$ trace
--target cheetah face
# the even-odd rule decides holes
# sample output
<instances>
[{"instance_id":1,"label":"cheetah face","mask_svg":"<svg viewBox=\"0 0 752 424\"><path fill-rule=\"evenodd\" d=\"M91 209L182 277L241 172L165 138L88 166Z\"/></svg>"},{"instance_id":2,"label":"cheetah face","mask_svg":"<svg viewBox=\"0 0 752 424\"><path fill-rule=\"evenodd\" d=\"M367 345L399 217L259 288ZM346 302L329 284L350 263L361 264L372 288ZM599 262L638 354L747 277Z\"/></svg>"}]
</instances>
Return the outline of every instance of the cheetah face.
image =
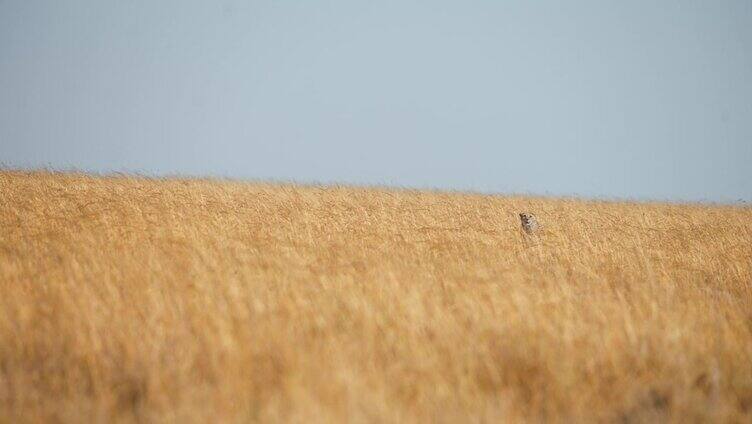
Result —
<instances>
[{"instance_id":1,"label":"cheetah face","mask_svg":"<svg viewBox=\"0 0 752 424\"><path fill-rule=\"evenodd\" d=\"M533 234L539 227L536 217L530 213L519 213L522 228L525 232L529 234Z\"/></svg>"}]
</instances>

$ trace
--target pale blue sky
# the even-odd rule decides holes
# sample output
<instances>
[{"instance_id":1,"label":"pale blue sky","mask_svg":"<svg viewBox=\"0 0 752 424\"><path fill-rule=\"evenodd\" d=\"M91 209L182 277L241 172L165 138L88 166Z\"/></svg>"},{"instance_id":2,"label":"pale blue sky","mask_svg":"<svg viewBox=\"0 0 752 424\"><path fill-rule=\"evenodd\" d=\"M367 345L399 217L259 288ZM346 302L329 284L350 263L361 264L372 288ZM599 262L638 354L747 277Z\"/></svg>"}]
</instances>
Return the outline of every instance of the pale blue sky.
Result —
<instances>
[{"instance_id":1,"label":"pale blue sky","mask_svg":"<svg viewBox=\"0 0 752 424\"><path fill-rule=\"evenodd\" d=\"M240 178L373 184L496 192L650 199L731 201L752 199L752 3L748 1L368 1L346 0L286 1L78 1L0 0L0 163L12 168L77 168L82 170L225 176Z\"/></svg>"}]
</instances>

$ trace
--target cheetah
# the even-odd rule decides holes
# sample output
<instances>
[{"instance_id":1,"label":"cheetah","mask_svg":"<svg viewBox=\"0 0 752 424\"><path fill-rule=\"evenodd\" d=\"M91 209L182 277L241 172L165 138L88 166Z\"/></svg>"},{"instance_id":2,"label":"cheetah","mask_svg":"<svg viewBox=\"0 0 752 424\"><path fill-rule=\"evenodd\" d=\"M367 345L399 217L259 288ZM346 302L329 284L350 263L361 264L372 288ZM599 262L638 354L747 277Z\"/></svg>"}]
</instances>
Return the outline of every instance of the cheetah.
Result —
<instances>
[{"instance_id":1,"label":"cheetah","mask_svg":"<svg viewBox=\"0 0 752 424\"><path fill-rule=\"evenodd\" d=\"M536 233L540 227L536 217L531 213L524 212L519 214L522 229L524 230L526 234L531 235Z\"/></svg>"}]
</instances>

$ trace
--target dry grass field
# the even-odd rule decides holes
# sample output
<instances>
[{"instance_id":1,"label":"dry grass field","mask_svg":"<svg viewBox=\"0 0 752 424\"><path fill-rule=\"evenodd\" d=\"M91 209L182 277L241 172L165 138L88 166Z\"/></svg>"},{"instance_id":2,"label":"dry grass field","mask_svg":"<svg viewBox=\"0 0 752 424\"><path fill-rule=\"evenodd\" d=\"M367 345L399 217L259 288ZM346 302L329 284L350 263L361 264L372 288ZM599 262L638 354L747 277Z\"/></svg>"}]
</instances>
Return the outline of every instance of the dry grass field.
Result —
<instances>
[{"instance_id":1,"label":"dry grass field","mask_svg":"<svg viewBox=\"0 0 752 424\"><path fill-rule=\"evenodd\" d=\"M752 422L752 207L605 202L400 190L280 185L189 179L158 179L7 171L0 172L0 422L532 422ZM536 238L521 233L518 212L534 212L544 228Z\"/></svg>"}]
</instances>

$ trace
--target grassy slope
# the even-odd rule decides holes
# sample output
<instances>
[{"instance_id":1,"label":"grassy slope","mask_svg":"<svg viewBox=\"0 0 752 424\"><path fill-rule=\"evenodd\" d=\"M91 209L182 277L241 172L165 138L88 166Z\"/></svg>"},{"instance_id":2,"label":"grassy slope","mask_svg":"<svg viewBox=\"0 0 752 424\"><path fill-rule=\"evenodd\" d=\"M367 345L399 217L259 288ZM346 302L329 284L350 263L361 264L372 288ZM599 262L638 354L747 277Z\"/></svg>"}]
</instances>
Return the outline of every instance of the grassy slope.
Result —
<instances>
[{"instance_id":1,"label":"grassy slope","mask_svg":"<svg viewBox=\"0 0 752 424\"><path fill-rule=\"evenodd\" d=\"M595 202L368 189L280 186L196 180L157 180L40 173L1 172L0 185L0 421L64 420L267 421L306 419L374 421L539 420L752 420L752 212L751 208ZM534 211L545 228L538 241L527 239L519 230L519 211Z\"/></svg>"}]
</instances>

